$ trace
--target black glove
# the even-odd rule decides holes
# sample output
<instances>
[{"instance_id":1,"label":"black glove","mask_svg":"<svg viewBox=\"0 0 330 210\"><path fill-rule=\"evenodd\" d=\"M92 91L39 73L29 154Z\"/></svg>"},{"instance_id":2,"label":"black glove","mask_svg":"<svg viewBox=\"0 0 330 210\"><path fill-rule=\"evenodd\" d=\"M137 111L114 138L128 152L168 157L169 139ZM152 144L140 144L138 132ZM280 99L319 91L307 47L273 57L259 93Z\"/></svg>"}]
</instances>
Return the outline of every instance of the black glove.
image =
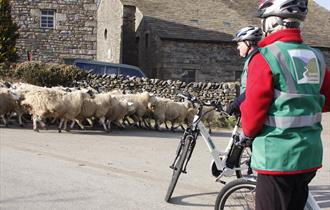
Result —
<instances>
[{"instance_id":1,"label":"black glove","mask_svg":"<svg viewBox=\"0 0 330 210\"><path fill-rule=\"evenodd\" d=\"M241 132L238 139L235 143L237 145L239 145L245 147L250 147L252 145L252 141L253 139L249 137L245 136L246 135L242 132Z\"/></svg>"},{"instance_id":2,"label":"black glove","mask_svg":"<svg viewBox=\"0 0 330 210\"><path fill-rule=\"evenodd\" d=\"M236 115L240 115L240 107L241 103L245 100L245 92L243 93L234 99L234 101L229 104L226 108L225 112L226 112L230 115L234 114Z\"/></svg>"},{"instance_id":3,"label":"black glove","mask_svg":"<svg viewBox=\"0 0 330 210\"><path fill-rule=\"evenodd\" d=\"M225 112L229 114L230 115L235 114L240 112L239 108L240 107L236 105L235 101L232 102L226 107Z\"/></svg>"}]
</instances>

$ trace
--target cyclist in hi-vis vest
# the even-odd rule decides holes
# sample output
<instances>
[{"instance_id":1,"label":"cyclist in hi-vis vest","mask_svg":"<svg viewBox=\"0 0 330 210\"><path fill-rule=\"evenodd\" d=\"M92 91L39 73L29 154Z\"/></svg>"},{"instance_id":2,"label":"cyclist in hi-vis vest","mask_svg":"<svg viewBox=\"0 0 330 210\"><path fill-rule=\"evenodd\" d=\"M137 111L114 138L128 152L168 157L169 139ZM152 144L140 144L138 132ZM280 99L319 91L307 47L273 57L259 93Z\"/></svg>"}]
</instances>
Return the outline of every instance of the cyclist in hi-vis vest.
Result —
<instances>
[{"instance_id":1,"label":"cyclist in hi-vis vest","mask_svg":"<svg viewBox=\"0 0 330 210\"><path fill-rule=\"evenodd\" d=\"M308 195L308 184L322 165L321 116L322 112L330 111L330 71L326 67L322 54L317 50L303 43L300 29L307 13L308 0L266 0L260 4L257 14L261 18L262 28L265 38L258 43L259 50L252 58L248 67L248 74L246 86L246 97L240 107L242 118L242 126L243 132L239 139L242 143L248 138L254 138L251 166L258 173L256 193L256 210L299 210L304 208Z\"/></svg>"},{"instance_id":2,"label":"cyclist in hi-vis vest","mask_svg":"<svg viewBox=\"0 0 330 210\"><path fill-rule=\"evenodd\" d=\"M241 82L240 95L231 103L229 105L226 109L226 112L231 115L231 114L235 113L235 114L239 113L239 107L242 101L244 100L245 96L246 81L247 75L247 71L249 63L251 59L255 54L257 51L257 43L261 40L263 33L262 35L262 30L258 27L251 26L247 26L239 30L236 34L233 39L233 41L237 42L237 50L238 50L241 57L245 58L245 61L243 69L241 76Z\"/></svg>"}]
</instances>

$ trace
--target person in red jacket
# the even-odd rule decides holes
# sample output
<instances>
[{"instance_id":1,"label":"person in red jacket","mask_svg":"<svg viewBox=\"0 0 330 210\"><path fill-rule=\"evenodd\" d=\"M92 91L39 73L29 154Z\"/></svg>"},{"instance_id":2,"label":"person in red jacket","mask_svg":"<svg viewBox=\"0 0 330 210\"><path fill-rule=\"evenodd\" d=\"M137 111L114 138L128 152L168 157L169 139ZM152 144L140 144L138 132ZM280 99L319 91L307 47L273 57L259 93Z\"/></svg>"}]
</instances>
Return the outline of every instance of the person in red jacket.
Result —
<instances>
[{"instance_id":1,"label":"person in red jacket","mask_svg":"<svg viewBox=\"0 0 330 210\"><path fill-rule=\"evenodd\" d=\"M253 138L253 151L251 163L251 167L258 173L256 193L256 210L299 210L304 208L308 195L308 184L316 174L316 170L322 166L321 118L321 113L330 111L330 71L326 66L322 55L319 51L304 44L301 35L301 27L307 13L308 0L267 0L260 3L257 14L261 18L262 28L265 38L258 43L259 50L249 63L246 87L246 97L240 107L242 119L242 134L239 140L244 143L248 138Z\"/></svg>"}]
</instances>

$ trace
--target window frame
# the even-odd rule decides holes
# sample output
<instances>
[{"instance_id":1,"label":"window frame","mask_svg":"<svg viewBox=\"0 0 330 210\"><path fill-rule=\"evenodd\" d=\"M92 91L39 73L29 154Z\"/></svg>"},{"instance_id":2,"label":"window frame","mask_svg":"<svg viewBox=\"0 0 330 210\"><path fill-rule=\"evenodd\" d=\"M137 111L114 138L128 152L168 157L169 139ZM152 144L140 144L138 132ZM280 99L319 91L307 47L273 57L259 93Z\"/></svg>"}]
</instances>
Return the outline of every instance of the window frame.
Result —
<instances>
[{"instance_id":1,"label":"window frame","mask_svg":"<svg viewBox=\"0 0 330 210\"><path fill-rule=\"evenodd\" d=\"M56 11L53 9L40 9L40 28L45 29L55 29L55 17ZM44 18L46 18L46 23L43 22ZM52 21L52 26L50 26L50 21ZM47 12L47 14L43 14L43 12ZM49 13L53 13L54 14L49 14ZM47 24L45 25L42 24Z\"/></svg>"}]
</instances>

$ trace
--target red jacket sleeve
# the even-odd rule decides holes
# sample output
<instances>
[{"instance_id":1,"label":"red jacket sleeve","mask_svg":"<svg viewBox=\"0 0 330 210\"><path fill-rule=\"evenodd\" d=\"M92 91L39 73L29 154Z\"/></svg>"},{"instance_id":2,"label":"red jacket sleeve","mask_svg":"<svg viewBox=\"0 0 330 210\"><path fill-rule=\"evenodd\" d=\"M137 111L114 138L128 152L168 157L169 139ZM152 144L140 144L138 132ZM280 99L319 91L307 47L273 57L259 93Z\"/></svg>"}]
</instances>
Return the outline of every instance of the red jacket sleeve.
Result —
<instances>
[{"instance_id":1,"label":"red jacket sleeve","mask_svg":"<svg viewBox=\"0 0 330 210\"><path fill-rule=\"evenodd\" d=\"M268 64L261 54L259 53L252 58L248 67L248 71L246 91L246 97L240 107L241 112L242 116L242 128L245 135L251 137L255 137L261 130L268 115L267 114L270 106L273 100L274 94L274 89L271 70Z\"/></svg>"},{"instance_id":2,"label":"red jacket sleeve","mask_svg":"<svg viewBox=\"0 0 330 210\"><path fill-rule=\"evenodd\" d=\"M330 110L330 72L328 68L325 72L325 75L321 89L321 95L322 93L325 97L325 103L323 107L323 112L329 112Z\"/></svg>"}]
</instances>

